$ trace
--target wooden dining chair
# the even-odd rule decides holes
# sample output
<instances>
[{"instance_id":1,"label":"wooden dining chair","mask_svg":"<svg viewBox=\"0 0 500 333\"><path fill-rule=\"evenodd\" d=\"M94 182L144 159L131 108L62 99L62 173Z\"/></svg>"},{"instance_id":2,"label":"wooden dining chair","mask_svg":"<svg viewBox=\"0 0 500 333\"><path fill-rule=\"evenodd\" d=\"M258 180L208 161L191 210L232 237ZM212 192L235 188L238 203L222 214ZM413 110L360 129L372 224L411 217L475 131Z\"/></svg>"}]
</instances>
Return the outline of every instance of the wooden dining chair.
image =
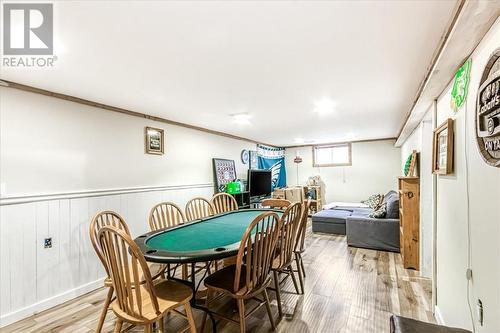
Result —
<instances>
[{"instance_id":1,"label":"wooden dining chair","mask_svg":"<svg viewBox=\"0 0 500 333\"><path fill-rule=\"evenodd\" d=\"M177 226L186 222L186 219L184 213L180 207L174 203L170 202L163 202L156 205L151 209L148 220L151 231L157 231ZM187 265L185 263L182 267L182 278L186 280L189 278L188 269ZM179 265L174 268L174 276L176 270ZM170 273L170 267L171 266L167 265L169 271Z\"/></svg>"},{"instance_id":2,"label":"wooden dining chair","mask_svg":"<svg viewBox=\"0 0 500 333\"><path fill-rule=\"evenodd\" d=\"M238 204L236 200L232 195L225 193L219 193L214 195L210 201L214 209L215 214L219 214L232 211L238 210Z\"/></svg>"},{"instance_id":3,"label":"wooden dining chair","mask_svg":"<svg viewBox=\"0 0 500 333\"><path fill-rule=\"evenodd\" d=\"M117 298L111 303L111 307L117 318L115 325L114 332L120 332L124 322L144 326L144 332L151 333L153 323L159 323L159 332L164 332L164 316L169 312L180 315L187 320L191 333L196 333L196 328L191 308L190 301L193 296L192 291L189 287L181 283L170 280L164 280L155 284L149 271L148 266L142 253L129 234L122 230L112 226L104 226L98 233L99 244L108 267L111 279ZM177 309L184 306L185 314ZM140 273L143 272L143 278Z\"/></svg>"},{"instance_id":4,"label":"wooden dining chair","mask_svg":"<svg viewBox=\"0 0 500 333\"><path fill-rule=\"evenodd\" d=\"M291 203L289 200L281 199L276 199L270 198L272 199L265 199L261 201L261 205L264 207L274 208L279 209L284 209L292 204Z\"/></svg>"},{"instance_id":5,"label":"wooden dining chair","mask_svg":"<svg viewBox=\"0 0 500 333\"><path fill-rule=\"evenodd\" d=\"M156 231L176 226L185 223L186 219L184 213L179 206L174 203L170 202L163 202L154 206L151 210L149 216L149 226L152 231Z\"/></svg>"},{"instance_id":6,"label":"wooden dining chair","mask_svg":"<svg viewBox=\"0 0 500 333\"><path fill-rule=\"evenodd\" d=\"M98 241L98 234L101 229L106 226L111 226L124 231L126 234L131 235L129 229L123 218L118 213L111 211L104 211L99 213L92 219L89 230L91 242L98 257L103 265L107 275L104 281L104 286L108 288L108 292L106 297L101 315L96 330L97 333L101 332L106 316L108 309L113 297L114 291L109 268L107 264ZM148 266L150 272L155 279L163 275L165 267L164 265L150 263Z\"/></svg>"},{"instance_id":7,"label":"wooden dining chair","mask_svg":"<svg viewBox=\"0 0 500 333\"><path fill-rule=\"evenodd\" d=\"M294 253L297 230L301 220L301 203L295 203L287 207L280 220L281 224L277 249L272 264L272 269L274 280L274 289L276 296L279 316L282 317L281 291L280 288L281 282L279 275L283 273L287 275L285 279L289 276L291 276L297 294L301 294L300 293L294 271L292 265L294 261Z\"/></svg>"},{"instance_id":8,"label":"wooden dining chair","mask_svg":"<svg viewBox=\"0 0 500 333\"><path fill-rule=\"evenodd\" d=\"M214 215L214 209L211 203L206 199L201 197L197 197L188 201L185 208L186 216L189 221L191 221L207 217Z\"/></svg>"},{"instance_id":9,"label":"wooden dining chair","mask_svg":"<svg viewBox=\"0 0 500 333\"><path fill-rule=\"evenodd\" d=\"M265 212L256 217L248 227L242 237L237 256L236 264L224 268L210 275L205 279L204 283L208 290L205 308L210 309L210 302L213 301L212 295L216 293L222 293L236 300L239 314L239 321L215 312L211 312L215 316L240 325L240 332L246 332L245 319L263 305L265 305L273 331L276 327L272 315L268 296L266 288L272 283L270 272L271 266L275 251L281 225L278 215L273 212ZM255 299L260 303L246 314L244 301L249 299ZM203 332L207 317L205 313L200 331ZM263 299L257 298L262 295Z\"/></svg>"},{"instance_id":10,"label":"wooden dining chair","mask_svg":"<svg viewBox=\"0 0 500 333\"><path fill-rule=\"evenodd\" d=\"M302 255L305 250L305 239L307 227L308 217L311 204L311 199L307 199L309 200L304 201L302 205L301 218L299 226L297 231L294 250L295 260L299 277L300 285L303 294L305 292L304 287L304 282L306 275Z\"/></svg>"}]
</instances>

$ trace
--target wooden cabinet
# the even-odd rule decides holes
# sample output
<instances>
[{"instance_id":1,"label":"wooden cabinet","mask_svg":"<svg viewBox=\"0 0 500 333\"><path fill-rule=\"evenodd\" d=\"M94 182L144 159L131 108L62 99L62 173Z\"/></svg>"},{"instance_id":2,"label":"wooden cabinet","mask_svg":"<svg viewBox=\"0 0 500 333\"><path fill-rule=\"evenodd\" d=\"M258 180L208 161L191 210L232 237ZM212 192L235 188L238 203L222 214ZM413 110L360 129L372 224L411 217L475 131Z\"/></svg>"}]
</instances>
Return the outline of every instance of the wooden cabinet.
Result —
<instances>
[{"instance_id":1,"label":"wooden cabinet","mask_svg":"<svg viewBox=\"0 0 500 333\"><path fill-rule=\"evenodd\" d=\"M310 208L311 212L319 212L322 208L322 191L321 186L317 185L307 185L303 187L304 194L304 198L306 201L309 197L311 200L311 206Z\"/></svg>"},{"instance_id":2,"label":"wooden cabinet","mask_svg":"<svg viewBox=\"0 0 500 333\"><path fill-rule=\"evenodd\" d=\"M420 197L420 186L418 177L399 177L399 184L400 206L400 249L404 267L419 270L419 251Z\"/></svg>"}]
</instances>

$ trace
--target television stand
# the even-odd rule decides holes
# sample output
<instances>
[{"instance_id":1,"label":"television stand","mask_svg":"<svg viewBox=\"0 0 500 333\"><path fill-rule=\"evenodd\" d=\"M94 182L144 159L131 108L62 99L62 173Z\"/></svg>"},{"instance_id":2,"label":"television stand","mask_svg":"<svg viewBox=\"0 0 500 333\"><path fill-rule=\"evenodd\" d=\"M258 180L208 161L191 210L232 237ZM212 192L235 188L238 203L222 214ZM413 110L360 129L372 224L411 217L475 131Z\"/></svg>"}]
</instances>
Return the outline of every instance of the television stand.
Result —
<instances>
[{"instance_id":1,"label":"television stand","mask_svg":"<svg viewBox=\"0 0 500 333\"><path fill-rule=\"evenodd\" d=\"M251 208L250 192L248 191L241 191L243 192L235 193L227 193L234 197L238 205L239 210L240 209L244 209Z\"/></svg>"}]
</instances>

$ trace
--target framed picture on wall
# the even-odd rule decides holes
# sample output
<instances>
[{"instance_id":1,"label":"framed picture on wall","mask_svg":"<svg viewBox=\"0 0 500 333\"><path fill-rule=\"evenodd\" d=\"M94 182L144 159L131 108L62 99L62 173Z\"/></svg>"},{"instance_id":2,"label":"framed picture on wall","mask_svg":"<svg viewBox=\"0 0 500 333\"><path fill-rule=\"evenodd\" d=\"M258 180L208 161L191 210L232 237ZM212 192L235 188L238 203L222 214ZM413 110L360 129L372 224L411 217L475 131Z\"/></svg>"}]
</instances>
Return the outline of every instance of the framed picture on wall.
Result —
<instances>
[{"instance_id":1,"label":"framed picture on wall","mask_svg":"<svg viewBox=\"0 0 500 333\"><path fill-rule=\"evenodd\" d=\"M452 119L448 119L440 126L434 130L433 147L433 164L432 169L434 174L447 175L453 173L454 163L454 122Z\"/></svg>"},{"instance_id":2,"label":"framed picture on wall","mask_svg":"<svg viewBox=\"0 0 500 333\"><path fill-rule=\"evenodd\" d=\"M145 127L145 153L150 154L162 155L164 152L164 133L163 129L154 128L150 127Z\"/></svg>"}]
</instances>

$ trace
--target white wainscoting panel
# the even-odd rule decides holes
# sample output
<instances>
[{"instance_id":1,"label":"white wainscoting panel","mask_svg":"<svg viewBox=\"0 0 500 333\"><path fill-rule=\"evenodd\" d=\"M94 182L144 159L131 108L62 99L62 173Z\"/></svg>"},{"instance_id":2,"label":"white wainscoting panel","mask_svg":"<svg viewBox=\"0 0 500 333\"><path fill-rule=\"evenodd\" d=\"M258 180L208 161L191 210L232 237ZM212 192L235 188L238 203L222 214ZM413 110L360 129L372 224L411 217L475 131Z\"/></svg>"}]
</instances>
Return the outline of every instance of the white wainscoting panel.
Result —
<instances>
[{"instance_id":1,"label":"white wainscoting panel","mask_svg":"<svg viewBox=\"0 0 500 333\"><path fill-rule=\"evenodd\" d=\"M149 230L147 220L151 207L162 201L172 201L183 207L188 200L196 196L211 197L214 188L209 184L196 187L190 186L127 192L111 194L71 197L57 196L55 200L43 198L38 201L32 198L27 202L20 200L18 204L10 202L0 206L0 327L4 326L88 292L102 286L104 270L94 251L89 238L89 224L93 216L102 210L112 210L122 215L129 226L133 238ZM44 248L44 238L52 237L52 248Z\"/></svg>"}]
</instances>

